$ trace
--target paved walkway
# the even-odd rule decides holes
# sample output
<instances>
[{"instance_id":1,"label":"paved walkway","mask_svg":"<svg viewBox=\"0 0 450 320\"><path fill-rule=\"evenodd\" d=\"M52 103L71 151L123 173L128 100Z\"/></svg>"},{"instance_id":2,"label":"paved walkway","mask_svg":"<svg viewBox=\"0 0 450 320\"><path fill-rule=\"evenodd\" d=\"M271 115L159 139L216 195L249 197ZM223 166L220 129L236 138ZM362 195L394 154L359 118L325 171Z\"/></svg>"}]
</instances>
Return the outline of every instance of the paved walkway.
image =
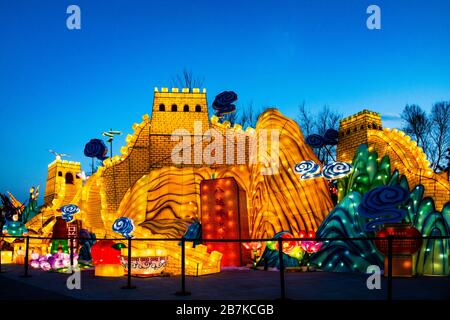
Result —
<instances>
[{"instance_id":1,"label":"paved walkway","mask_svg":"<svg viewBox=\"0 0 450 320\"><path fill-rule=\"evenodd\" d=\"M92 270L82 271L81 276L81 290L70 290L65 286L68 275L58 273L46 272L30 269L31 278L23 278L19 276L23 274L23 267L15 265L6 265L1 268L7 272L0 274L0 299L109 299L116 299L125 300L130 299L169 300L228 299L236 300L255 299L277 299L280 295L279 273L274 271L230 270L223 271L219 274L200 277L186 277L186 289L193 294L186 297L178 297L173 294L180 289L180 277L132 278L132 283L138 289L130 290L124 290L120 288L126 284L126 277L118 278L103 278L95 277ZM386 279L382 278L382 290L368 290L366 286L367 275L318 272L310 273L286 273L286 296L291 299L306 300L382 300L386 298ZM435 300L450 299L450 277L420 277L393 279L393 298L401 300L410 299L430 299Z\"/></svg>"}]
</instances>

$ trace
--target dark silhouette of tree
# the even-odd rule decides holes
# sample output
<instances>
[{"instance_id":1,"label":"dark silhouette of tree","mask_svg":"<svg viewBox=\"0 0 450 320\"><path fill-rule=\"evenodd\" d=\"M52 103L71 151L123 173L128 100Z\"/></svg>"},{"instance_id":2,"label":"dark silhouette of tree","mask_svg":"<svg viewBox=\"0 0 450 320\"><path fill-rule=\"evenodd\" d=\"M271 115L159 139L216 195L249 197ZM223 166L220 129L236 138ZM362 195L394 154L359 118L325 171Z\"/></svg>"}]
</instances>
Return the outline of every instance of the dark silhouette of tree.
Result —
<instances>
[{"instance_id":1,"label":"dark silhouette of tree","mask_svg":"<svg viewBox=\"0 0 450 320\"><path fill-rule=\"evenodd\" d=\"M319 110L315 112L306 107L304 102L298 106L298 114L296 120L305 138L309 135L316 134L323 136L328 129L332 129L339 130L339 123L342 118L342 114L331 108L327 105L325 105ZM330 161L334 161L336 158L336 147L332 146L328 146L327 148L312 148L321 163L326 163Z\"/></svg>"},{"instance_id":2,"label":"dark silhouette of tree","mask_svg":"<svg viewBox=\"0 0 450 320\"><path fill-rule=\"evenodd\" d=\"M314 114L313 114L306 108L304 100L298 107L297 123L298 123L305 137L309 135L315 133L313 132L314 128Z\"/></svg>"},{"instance_id":3,"label":"dark silhouette of tree","mask_svg":"<svg viewBox=\"0 0 450 320\"><path fill-rule=\"evenodd\" d=\"M172 87L183 88L189 88L190 91L194 88L200 88L204 83L204 78L200 77L196 75L190 70L186 68L184 68L181 73L178 74L173 77L172 78L171 83Z\"/></svg>"},{"instance_id":4,"label":"dark silhouette of tree","mask_svg":"<svg viewBox=\"0 0 450 320\"><path fill-rule=\"evenodd\" d=\"M222 123L223 121L227 121L230 122L231 126L234 126L237 122L238 124L238 119L239 117L238 112L237 110L233 112L228 114L225 114L222 119Z\"/></svg>"},{"instance_id":5,"label":"dark silhouette of tree","mask_svg":"<svg viewBox=\"0 0 450 320\"><path fill-rule=\"evenodd\" d=\"M253 101L250 101L246 106L242 108L241 113L240 122L243 128L244 129L248 127L250 127L255 128L258 120L259 115L263 112L262 111L254 107Z\"/></svg>"},{"instance_id":6,"label":"dark silhouette of tree","mask_svg":"<svg viewBox=\"0 0 450 320\"><path fill-rule=\"evenodd\" d=\"M441 171L445 170L447 164L445 160L445 155L446 151L450 146L450 101L441 101L433 104L431 111L430 118L431 126L430 135L431 139L427 142L431 147L429 154L429 156L432 161L432 167L434 171Z\"/></svg>"},{"instance_id":7,"label":"dark silhouette of tree","mask_svg":"<svg viewBox=\"0 0 450 320\"><path fill-rule=\"evenodd\" d=\"M424 110L418 105L413 104L411 105L406 105L401 114L401 118L403 121L403 125L402 130L407 134L411 136L424 151L427 154L429 154L429 146L427 142L428 140L431 129L431 122L428 116Z\"/></svg>"}]
</instances>

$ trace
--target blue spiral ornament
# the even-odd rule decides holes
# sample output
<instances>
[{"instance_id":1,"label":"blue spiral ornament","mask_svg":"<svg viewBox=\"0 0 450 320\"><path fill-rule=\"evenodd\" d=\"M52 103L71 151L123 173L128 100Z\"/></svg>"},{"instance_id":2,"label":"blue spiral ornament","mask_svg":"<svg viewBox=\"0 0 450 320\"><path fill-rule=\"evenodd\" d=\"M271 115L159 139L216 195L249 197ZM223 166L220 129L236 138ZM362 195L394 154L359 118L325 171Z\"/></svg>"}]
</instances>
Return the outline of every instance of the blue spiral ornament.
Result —
<instances>
[{"instance_id":1,"label":"blue spiral ornament","mask_svg":"<svg viewBox=\"0 0 450 320\"><path fill-rule=\"evenodd\" d=\"M309 145L313 148L319 148L323 147L324 143L324 140L322 136L317 134L312 134L308 136L307 135L306 142Z\"/></svg>"},{"instance_id":2,"label":"blue spiral ornament","mask_svg":"<svg viewBox=\"0 0 450 320\"><path fill-rule=\"evenodd\" d=\"M368 232L372 232L377 230L379 226L388 223L400 222L406 215L406 210L397 208L407 200L409 196L408 191L399 186L381 186L371 190L364 195L360 204L358 207L358 213L372 220L365 225L365 230Z\"/></svg>"},{"instance_id":3,"label":"blue spiral ornament","mask_svg":"<svg viewBox=\"0 0 450 320\"><path fill-rule=\"evenodd\" d=\"M344 177L352 172L353 168L349 163L343 162L331 162L324 166L322 173L323 177L329 180L338 179Z\"/></svg>"},{"instance_id":4,"label":"blue spiral ornament","mask_svg":"<svg viewBox=\"0 0 450 320\"><path fill-rule=\"evenodd\" d=\"M100 160L104 160L107 158L107 154L108 150L104 141L100 139L92 139L85 145L84 152L84 156L92 158L96 158Z\"/></svg>"},{"instance_id":5,"label":"blue spiral ornament","mask_svg":"<svg viewBox=\"0 0 450 320\"><path fill-rule=\"evenodd\" d=\"M324 137L324 144L327 145L337 145L338 141L338 131L334 129L328 129L325 133L323 139Z\"/></svg>"},{"instance_id":6,"label":"blue spiral ornament","mask_svg":"<svg viewBox=\"0 0 450 320\"><path fill-rule=\"evenodd\" d=\"M320 171L320 166L312 160L307 160L299 163L295 165L294 170L295 173L299 174L301 179L303 179L303 180L316 178L321 176Z\"/></svg>"},{"instance_id":7,"label":"blue spiral ornament","mask_svg":"<svg viewBox=\"0 0 450 320\"><path fill-rule=\"evenodd\" d=\"M78 213L80 210L81 209L77 206L73 204L69 204L69 205L62 206L60 209L62 219L66 221L67 222L71 222L73 219L74 215Z\"/></svg>"},{"instance_id":8,"label":"blue spiral ornament","mask_svg":"<svg viewBox=\"0 0 450 320\"><path fill-rule=\"evenodd\" d=\"M130 218L126 217L121 217L116 220L112 226L112 230L120 234L126 238L131 238L135 228L133 221Z\"/></svg>"},{"instance_id":9,"label":"blue spiral ornament","mask_svg":"<svg viewBox=\"0 0 450 320\"><path fill-rule=\"evenodd\" d=\"M236 100L237 102L238 97L236 93L232 91L224 91L216 96L214 101L213 103L213 107L216 112L217 117L223 117L224 114L227 114L235 111L236 109L235 105L233 104Z\"/></svg>"}]
</instances>

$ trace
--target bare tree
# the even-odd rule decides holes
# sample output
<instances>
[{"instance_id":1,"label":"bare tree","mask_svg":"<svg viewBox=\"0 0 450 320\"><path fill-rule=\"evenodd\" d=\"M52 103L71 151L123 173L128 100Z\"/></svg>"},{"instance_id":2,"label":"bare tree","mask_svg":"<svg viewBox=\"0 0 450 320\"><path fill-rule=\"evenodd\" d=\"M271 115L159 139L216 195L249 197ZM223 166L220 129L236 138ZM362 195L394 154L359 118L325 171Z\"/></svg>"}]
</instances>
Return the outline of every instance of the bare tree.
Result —
<instances>
[{"instance_id":1,"label":"bare tree","mask_svg":"<svg viewBox=\"0 0 450 320\"><path fill-rule=\"evenodd\" d=\"M429 154L429 146L427 142L431 129L431 122L425 111L418 105L413 104L411 105L406 105L401 114L401 116L404 125L402 129L406 133L411 136L424 151L425 153Z\"/></svg>"},{"instance_id":2,"label":"bare tree","mask_svg":"<svg viewBox=\"0 0 450 320\"><path fill-rule=\"evenodd\" d=\"M305 138L312 134L318 134L323 136L328 129L333 129L338 130L339 126L339 122L342 118L343 115L332 109L328 105L324 105L318 112L314 112L306 107L304 102L298 106L297 123L304 134ZM336 148L332 146L325 146L321 148L312 148L318 158L323 164L336 159Z\"/></svg>"},{"instance_id":3,"label":"bare tree","mask_svg":"<svg viewBox=\"0 0 450 320\"><path fill-rule=\"evenodd\" d=\"M298 109L297 122L298 123L301 130L305 136L307 136L313 133L314 125L314 115L306 108L305 103L303 100L302 104L298 105Z\"/></svg>"},{"instance_id":4,"label":"bare tree","mask_svg":"<svg viewBox=\"0 0 450 320\"><path fill-rule=\"evenodd\" d=\"M442 159L445 155L446 150L450 147L450 101L443 101L433 104L430 117L431 127L431 131L430 135L432 139L430 139L431 145L431 149L429 153L429 156L433 163L432 167L434 171L442 171L447 164L440 163L446 159Z\"/></svg>"},{"instance_id":5,"label":"bare tree","mask_svg":"<svg viewBox=\"0 0 450 320\"><path fill-rule=\"evenodd\" d=\"M196 75L194 75L192 71L187 69L188 68L184 68L182 72L172 77L171 84L174 87L184 88L188 88L191 90L194 88L200 88L204 83L204 78L202 78Z\"/></svg>"},{"instance_id":6,"label":"bare tree","mask_svg":"<svg viewBox=\"0 0 450 320\"><path fill-rule=\"evenodd\" d=\"M254 109L253 101L250 101L243 109L242 107L242 112L240 121L243 128L250 127L255 127L259 116L262 113L255 108Z\"/></svg>"},{"instance_id":7,"label":"bare tree","mask_svg":"<svg viewBox=\"0 0 450 320\"><path fill-rule=\"evenodd\" d=\"M222 121L226 121L230 122L231 126L234 126L237 122L239 117L238 114L237 110L233 112L228 114L225 114L222 119L224 120Z\"/></svg>"}]
</instances>

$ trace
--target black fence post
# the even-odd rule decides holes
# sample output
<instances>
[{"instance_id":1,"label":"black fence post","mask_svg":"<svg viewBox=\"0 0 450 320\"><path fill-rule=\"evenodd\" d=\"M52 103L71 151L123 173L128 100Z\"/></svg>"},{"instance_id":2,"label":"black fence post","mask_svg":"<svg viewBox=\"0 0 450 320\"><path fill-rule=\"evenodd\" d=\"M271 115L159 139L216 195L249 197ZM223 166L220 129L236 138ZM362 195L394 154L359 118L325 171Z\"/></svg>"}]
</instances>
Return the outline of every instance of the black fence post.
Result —
<instances>
[{"instance_id":1,"label":"black fence post","mask_svg":"<svg viewBox=\"0 0 450 320\"><path fill-rule=\"evenodd\" d=\"M392 263L393 237L394 236L390 235L388 237L388 282L387 295L387 299L388 301L392 301Z\"/></svg>"},{"instance_id":2,"label":"black fence post","mask_svg":"<svg viewBox=\"0 0 450 320\"><path fill-rule=\"evenodd\" d=\"M25 277L30 277L29 272L29 237L28 235L26 238L26 248L24 264L24 273L21 277L27 278Z\"/></svg>"},{"instance_id":3,"label":"black fence post","mask_svg":"<svg viewBox=\"0 0 450 320\"><path fill-rule=\"evenodd\" d=\"M191 294L190 292L186 291L185 282L185 239L186 238L182 237L181 242L181 291L177 291L175 294L175 295L180 296L186 296Z\"/></svg>"},{"instance_id":4,"label":"black fence post","mask_svg":"<svg viewBox=\"0 0 450 320\"><path fill-rule=\"evenodd\" d=\"M283 254L282 237L278 238L279 261L280 283L281 295L281 299L284 300L286 298L285 293L285 282L284 265Z\"/></svg>"},{"instance_id":5,"label":"black fence post","mask_svg":"<svg viewBox=\"0 0 450 320\"><path fill-rule=\"evenodd\" d=\"M70 269L71 273L72 273L76 272L74 270L74 253L73 255L74 248L73 241L74 243L74 238L71 237L69 240L70 240Z\"/></svg>"},{"instance_id":6,"label":"black fence post","mask_svg":"<svg viewBox=\"0 0 450 320\"><path fill-rule=\"evenodd\" d=\"M124 289L134 289L137 287L131 285L131 246L131 237L128 237L128 249L127 268L127 285L121 288Z\"/></svg>"}]
</instances>

